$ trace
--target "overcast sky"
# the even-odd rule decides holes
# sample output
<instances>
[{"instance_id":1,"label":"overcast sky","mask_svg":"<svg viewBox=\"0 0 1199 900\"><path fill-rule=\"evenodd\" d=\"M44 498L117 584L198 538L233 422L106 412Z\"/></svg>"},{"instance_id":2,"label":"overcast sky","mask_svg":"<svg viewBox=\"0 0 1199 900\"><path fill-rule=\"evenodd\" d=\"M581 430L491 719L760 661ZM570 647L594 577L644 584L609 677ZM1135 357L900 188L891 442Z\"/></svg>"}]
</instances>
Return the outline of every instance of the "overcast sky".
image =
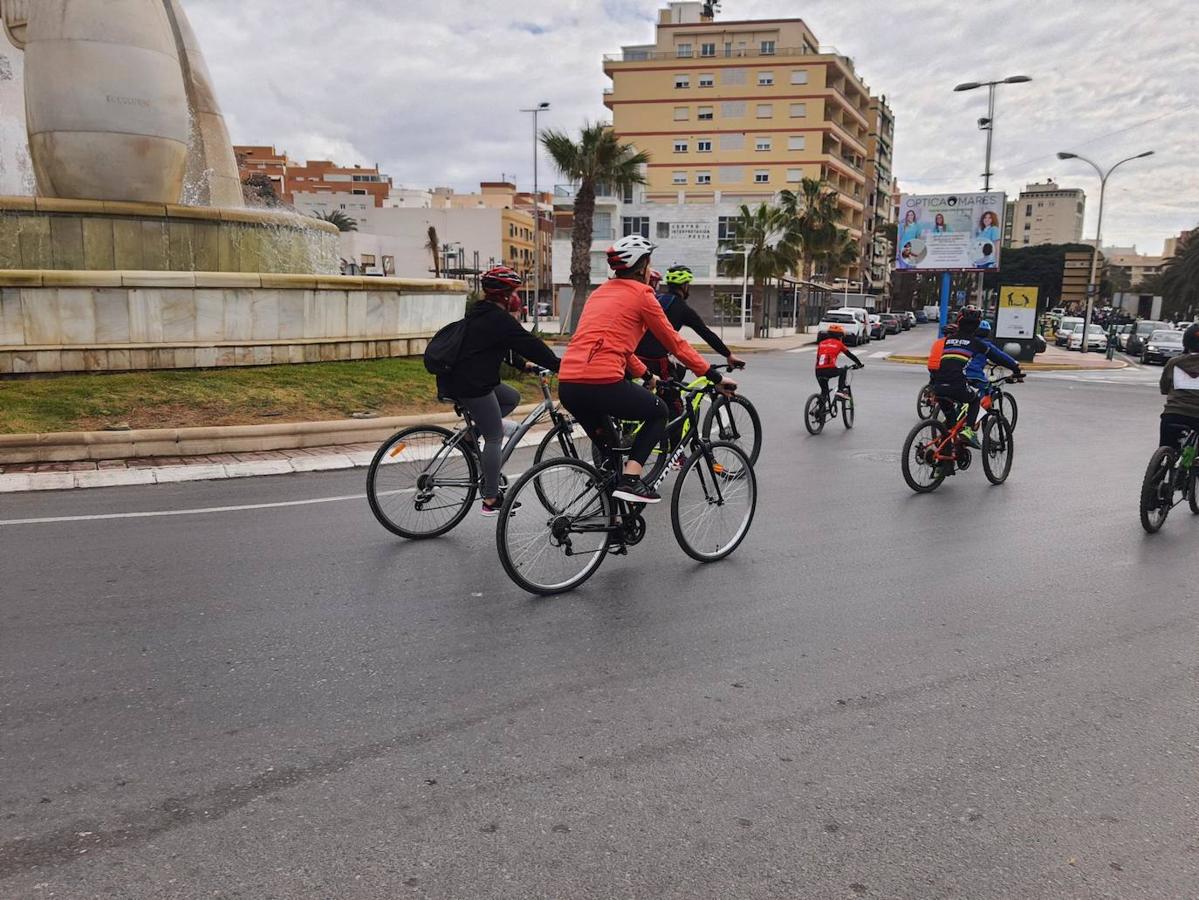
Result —
<instances>
[{"instance_id":1,"label":"overcast sky","mask_svg":"<svg viewBox=\"0 0 1199 900\"><path fill-rule=\"evenodd\" d=\"M725 0L722 19L801 15L820 41L851 57L873 91L887 95L896 114L895 170L905 191L919 192L980 190L985 138L974 123L985 112L985 92L951 93L956 83L1027 73L1034 83L1001 87L995 144L996 188L1015 194L1026 182L1050 177L1088 192L1087 236L1094 235L1099 180L1085 163L1057 161L1055 150L1074 150L1105 165L1150 148L1158 155L1126 165L1109 183L1103 243L1136 244L1142 252L1160 253L1163 238L1199 224L1199 173L1194 137L1199 130L1199 4L1193 0L986 0L906 0L901 5L856 0ZM658 0L187 0L186 4L204 47L235 142L273 144L295 156L380 165L402 185L471 187L507 172L527 190L532 182L532 125L517 109L548 99L553 105L542 126L571 129L603 117L601 55L651 40ZM541 183L553 184L557 175L545 164Z\"/></svg>"}]
</instances>

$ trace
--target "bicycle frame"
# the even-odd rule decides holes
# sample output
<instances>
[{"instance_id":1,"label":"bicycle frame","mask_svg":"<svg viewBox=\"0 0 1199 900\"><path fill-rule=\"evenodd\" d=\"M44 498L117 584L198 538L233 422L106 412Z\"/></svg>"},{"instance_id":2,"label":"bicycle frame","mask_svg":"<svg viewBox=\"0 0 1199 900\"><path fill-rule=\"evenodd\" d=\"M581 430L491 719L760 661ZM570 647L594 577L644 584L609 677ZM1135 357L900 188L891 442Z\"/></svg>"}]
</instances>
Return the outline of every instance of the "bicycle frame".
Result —
<instances>
[{"instance_id":1,"label":"bicycle frame","mask_svg":"<svg viewBox=\"0 0 1199 900\"><path fill-rule=\"evenodd\" d=\"M830 377L828 389L821 392L822 413L831 418L838 417L837 404L832 398L835 392L831 385L832 380ZM854 367L847 367L845 378L845 387L852 397L852 382Z\"/></svg>"}]
</instances>

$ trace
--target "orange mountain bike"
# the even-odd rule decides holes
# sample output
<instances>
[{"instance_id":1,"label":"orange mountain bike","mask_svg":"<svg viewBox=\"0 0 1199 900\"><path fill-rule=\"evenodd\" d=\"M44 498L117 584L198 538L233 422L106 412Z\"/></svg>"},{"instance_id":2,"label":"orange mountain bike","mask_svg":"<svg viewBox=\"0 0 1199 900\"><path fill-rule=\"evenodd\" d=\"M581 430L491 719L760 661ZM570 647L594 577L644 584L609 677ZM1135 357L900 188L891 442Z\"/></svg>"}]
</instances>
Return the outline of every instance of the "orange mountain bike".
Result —
<instances>
[{"instance_id":1,"label":"orange mountain bike","mask_svg":"<svg viewBox=\"0 0 1199 900\"><path fill-rule=\"evenodd\" d=\"M935 491L947 477L969 468L973 460L973 451L960 435L966 425L967 404L957 404L956 419L951 427L936 418L924 419L909 432L903 447L902 468L904 478L909 487L918 494ZM982 465L987 479L993 484L1002 484L1010 474L1014 451L1012 429L1005 417L993 408L992 397L988 395L982 398L981 405L985 412L980 428L982 436L981 447ZM1020 379L1010 376L999 380L1003 383L1014 383Z\"/></svg>"}]
</instances>

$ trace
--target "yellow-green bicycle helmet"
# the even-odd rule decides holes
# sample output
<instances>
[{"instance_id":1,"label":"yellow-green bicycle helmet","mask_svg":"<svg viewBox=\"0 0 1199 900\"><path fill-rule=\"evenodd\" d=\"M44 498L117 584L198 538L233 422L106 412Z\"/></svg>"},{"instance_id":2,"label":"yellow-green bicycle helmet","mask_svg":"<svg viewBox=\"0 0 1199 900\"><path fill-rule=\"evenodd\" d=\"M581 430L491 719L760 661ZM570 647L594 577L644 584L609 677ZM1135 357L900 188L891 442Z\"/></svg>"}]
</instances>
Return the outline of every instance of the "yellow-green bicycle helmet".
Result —
<instances>
[{"instance_id":1,"label":"yellow-green bicycle helmet","mask_svg":"<svg viewBox=\"0 0 1199 900\"><path fill-rule=\"evenodd\" d=\"M667 272L664 279L667 284L674 285L685 285L694 282L694 276L691 269L685 266L673 266Z\"/></svg>"}]
</instances>

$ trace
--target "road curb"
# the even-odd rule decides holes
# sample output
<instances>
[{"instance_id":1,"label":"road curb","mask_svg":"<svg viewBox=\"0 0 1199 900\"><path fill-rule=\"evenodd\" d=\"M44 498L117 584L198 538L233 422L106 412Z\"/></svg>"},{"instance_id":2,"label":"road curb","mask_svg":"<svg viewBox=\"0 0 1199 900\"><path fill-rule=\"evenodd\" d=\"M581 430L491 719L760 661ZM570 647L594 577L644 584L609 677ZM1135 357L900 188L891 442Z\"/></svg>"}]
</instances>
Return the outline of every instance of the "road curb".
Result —
<instances>
[{"instance_id":1,"label":"road curb","mask_svg":"<svg viewBox=\"0 0 1199 900\"><path fill-rule=\"evenodd\" d=\"M88 462L163 457L180 457L308 449L380 441L402 428L417 424L444 424L458 421L457 414L449 412L363 419L354 419L257 425L211 426L168 429L0 435L0 465ZM517 407L513 415L525 415L536 407L536 403Z\"/></svg>"},{"instance_id":2,"label":"road curb","mask_svg":"<svg viewBox=\"0 0 1199 900\"><path fill-rule=\"evenodd\" d=\"M1092 366L1068 363L1021 363L1021 369L1027 371L1116 371L1129 367L1128 363L1124 361L1114 361L1118 365L1110 366ZM903 364L927 366L928 356L896 355L888 356L887 361Z\"/></svg>"}]
</instances>

